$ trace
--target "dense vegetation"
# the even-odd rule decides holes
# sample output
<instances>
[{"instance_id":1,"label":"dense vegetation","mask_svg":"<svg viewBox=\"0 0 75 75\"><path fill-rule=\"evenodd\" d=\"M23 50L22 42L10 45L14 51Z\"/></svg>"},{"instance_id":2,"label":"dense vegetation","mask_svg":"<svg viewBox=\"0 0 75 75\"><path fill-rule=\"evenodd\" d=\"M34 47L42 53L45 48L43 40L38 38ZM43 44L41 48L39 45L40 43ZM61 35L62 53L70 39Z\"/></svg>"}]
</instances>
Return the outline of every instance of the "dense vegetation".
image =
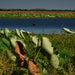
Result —
<instances>
[{"instance_id":1,"label":"dense vegetation","mask_svg":"<svg viewBox=\"0 0 75 75\"><path fill-rule=\"evenodd\" d=\"M56 11L58 10L47 11L46 9L45 11L41 10L40 11L38 10L22 10L16 9L18 10L14 9L8 10L10 9L6 10L2 10L1 8L0 13L0 18L35 18L33 19L38 18L43 18L41 19L48 18L75 18L75 11L71 11L67 10L69 11L66 10L62 11L63 10Z\"/></svg>"},{"instance_id":2,"label":"dense vegetation","mask_svg":"<svg viewBox=\"0 0 75 75\"><path fill-rule=\"evenodd\" d=\"M52 33L54 34L33 34L40 38L44 36L48 38L51 42L54 49L54 52L57 56L58 54L58 56L60 63L58 68L56 69L51 65L50 60L50 55L41 48L35 48L33 42L32 44L30 37L29 39L29 35L25 34L24 35L25 39L22 39L24 38L18 36L17 34L12 31L10 32L12 33L14 33L7 36L10 36L14 34L16 36L20 39L24 41L24 44L25 42L28 46L27 53L29 54L27 55L29 59L33 59L38 63L41 75L75 75L75 35L62 34L58 34ZM12 52L14 54L14 49L11 44L9 39L10 38L6 36L4 32L3 34L1 31L0 36L0 75L28 75L28 69L27 69L23 67L18 67L17 65L19 61L19 57L16 61L16 62L11 61L11 57L12 56L8 57L6 50L8 50ZM17 58L18 56L15 55Z\"/></svg>"},{"instance_id":3,"label":"dense vegetation","mask_svg":"<svg viewBox=\"0 0 75 75\"><path fill-rule=\"evenodd\" d=\"M43 19L56 18L75 18L75 13L46 13L48 14L44 13L21 13L23 14L19 13L0 13L0 18L24 18L28 19L29 18L38 19L39 18Z\"/></svg>"}]
</instances>

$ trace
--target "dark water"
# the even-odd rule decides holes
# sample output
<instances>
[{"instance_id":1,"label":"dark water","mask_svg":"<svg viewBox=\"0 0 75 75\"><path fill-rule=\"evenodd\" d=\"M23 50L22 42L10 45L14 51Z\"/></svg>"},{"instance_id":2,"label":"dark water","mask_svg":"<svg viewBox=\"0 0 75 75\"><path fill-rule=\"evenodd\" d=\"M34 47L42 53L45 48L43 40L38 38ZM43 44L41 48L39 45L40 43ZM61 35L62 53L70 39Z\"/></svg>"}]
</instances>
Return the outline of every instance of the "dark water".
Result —
<instances>
[{"instance_id":1,"label":"dark water","mask_svg":"<svg viewBox=\"0 0 75 75\"><path fill-rule=\"evenodd\" d=\"M64 27L66 27L70 29L70 30L74 30L75 32L75 19L0 19L0 29L1 27L4 31L4 28L8 28L14 30L16 29L14 28L22 29L26 31L28 31L32 32L32 27L34 22L35 23L34 32L35 33L43 33L41 32L48 33L52 33L53 31L57 31L59 34L61 32L61 28Z\"/></svg>"}]
</instances>

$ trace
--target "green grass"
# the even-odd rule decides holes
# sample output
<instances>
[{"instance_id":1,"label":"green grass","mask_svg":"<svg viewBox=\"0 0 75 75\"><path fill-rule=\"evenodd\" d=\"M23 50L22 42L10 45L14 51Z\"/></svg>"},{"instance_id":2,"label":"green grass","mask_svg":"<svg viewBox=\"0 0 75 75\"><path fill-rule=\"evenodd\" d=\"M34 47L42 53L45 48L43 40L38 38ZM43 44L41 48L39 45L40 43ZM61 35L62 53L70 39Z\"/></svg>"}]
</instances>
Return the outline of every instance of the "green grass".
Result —
<instances>
[{"instance_id":1,"label":"green grass","mask_svg":"<svg viewBox=\"0 0 75 75\"><path fill-rule=\"evenodd\" d=\"M27 57L28 55L29 59L33 59L38 63L41 75L74 75L75 73L75 35L61 34L33 34L39 37L40 38L44 36L48 38L51 42L53 47L54 47L54 53L58 55L59 57L60 65L58 69L56 69L53 67L52 66L50 63L50 55L41 48L34 48L34 45L31 41L31 39L29 39L29 36L25 34L25 36L24 34L26 40L25 41L22 37L21 39L28 45L28 49L27 53L28 51ZM12 62L9 57L8 58L5 50L1 50L0 48L0 73L2 73L2 75L15 75L13 74L18 75L28 75L28 69L19 67L18 68L17 64L19 60L19 57L16 62ZM5 35L0 34L0 41L2 41L2 37L3 38L5 37L6 39ZM11 44L9 48L9 46L7 46L12 52L13 54L14 48L12 48ZM45 71L44 73L44 69L48 72L46 73ZM17 36L15 33L14 34ZM7 39L9 40L8 37ZM1 44L0 47L1 49Z\"/></svg>"},{"instance_id":2,"label":"green grass","mask_svg":"<svg viewBox=\"0 0 75 75\"><path fill-rule=\"evenodd\" d=\"M29 19L30 18L34 19L37 18L35 19L41 18L42 19L55 18L75 18L75 13L0 13L0 18L20 18L18 19L24 18Z\"/></svg>"}]
</instances>

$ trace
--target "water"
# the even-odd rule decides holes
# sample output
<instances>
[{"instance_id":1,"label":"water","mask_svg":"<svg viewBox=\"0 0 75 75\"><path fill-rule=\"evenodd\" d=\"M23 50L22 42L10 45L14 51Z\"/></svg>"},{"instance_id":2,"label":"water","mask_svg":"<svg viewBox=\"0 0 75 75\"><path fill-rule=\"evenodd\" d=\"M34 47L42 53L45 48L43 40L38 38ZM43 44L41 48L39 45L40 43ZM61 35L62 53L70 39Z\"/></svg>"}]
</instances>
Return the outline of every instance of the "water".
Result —
<instances>
[{"instance_id":1,"label":"water","mask_svg":"<svg viewBox=\"0 0 75 75\"><path fill-rule=\"evenodd\" d=\"M32 32L32 27L34 22L35 24L34 29L34 33L38 33L36 34L43 33L44 31L45 34L50 33L54 32L52 31L57 31L57 33L60 33L63 26L64 27L71 29L69 30L74 30L75 32L75 19L0 19L0 29L1 27L4 31L5 28L7 28L11 29L15 31L15 27L16 28L20 29L18 30L22 29L26 31L28 31Z\"/></svg>"}]
</instances>

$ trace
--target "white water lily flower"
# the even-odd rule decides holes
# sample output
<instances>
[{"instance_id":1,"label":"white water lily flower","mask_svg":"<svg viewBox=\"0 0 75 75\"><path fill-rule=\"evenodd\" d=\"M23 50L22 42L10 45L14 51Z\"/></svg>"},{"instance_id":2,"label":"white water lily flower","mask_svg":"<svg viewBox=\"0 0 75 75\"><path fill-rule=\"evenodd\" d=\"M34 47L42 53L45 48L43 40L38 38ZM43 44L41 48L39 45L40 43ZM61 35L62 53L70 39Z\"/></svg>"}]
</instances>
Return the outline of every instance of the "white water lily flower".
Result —
<instances>
[{"instance_id":1,"label":"white water lily flower","mask_svg":"<svg viewBox=\"0 0 75 75\"><path fill-rule=\"evenodd\" d=\"M19 37L21 37L20 33L18 29L15 29L16 33Z\"/></svg>"},{"instance_id":2,"label":"white water lily flower","mask_svg":"<svg viewBox=\"0 0 75 75\"><path fill-rule=\"evenodd\" d=\"M70 30L69 29L64 27L63 30L64 30L69 33L74 34L75 34L75 32Z\"/></svg>"},{"instance_id":3,"label":"white water lily flower","mask_svg":"<svg viewBox=\"0 0 75 75\"><path fill-rule=\"evenodd\" d=\"M59 66L59 60L57 56L58 55L53 54L52 56L51 54L51 61L50 59L51 64L54 68L58 68Z\"/></svg>"},{"instance_id":4,"label":"white water lily flower","mask_svg":"<svg viewBox=\"0 0 75 75\"><path fill-rule=\"evenodd\" d=\"M66 28L64 28L62 29L68 32L70 32L70 30Z\"/></svg>"},{"instance_id":5,"label":"white water lily flower","mask_svg":"<svg viewBox=\"0 0 75 75\"><path fill-rule=\"evenodd\" d=\"M29 35L31 36L29 37L33 40L32 41L35 45L36 48L37 46L40 47L41 45L41 40L36 36Z\"/></svg>"},{"instance_id":6,"label":"white water lily flower","mask_svg":"<svg viewBox=\"0 0 75 75\"><path fill-rule=\"evenodd\" d=\"M37 36L33 36L31 37L33 42L36 46L37 48L38 42L38 37Z\"/></svg>"},{"instance_id":7,"label":"white water lily flower","mask_svg":"<svg viewBox=\"0 0 75 75\"><path fill-rule=\"evenodd\" d=\"M45 37L42 37L42 48L45 49L51 56L53 53L53 48L51 43L49 39Z\"/></svg>"}]
</instances>

